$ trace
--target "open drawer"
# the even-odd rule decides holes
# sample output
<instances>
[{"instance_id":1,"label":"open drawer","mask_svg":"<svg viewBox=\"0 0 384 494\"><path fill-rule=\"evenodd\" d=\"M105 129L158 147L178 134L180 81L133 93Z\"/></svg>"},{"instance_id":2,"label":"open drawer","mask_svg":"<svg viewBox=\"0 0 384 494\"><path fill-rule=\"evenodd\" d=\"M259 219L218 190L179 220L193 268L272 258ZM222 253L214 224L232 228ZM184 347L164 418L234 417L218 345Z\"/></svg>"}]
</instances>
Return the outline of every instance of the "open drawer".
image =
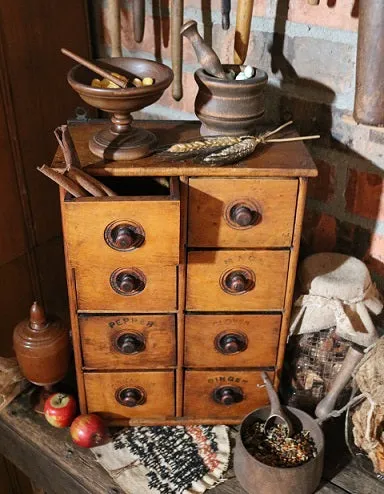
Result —
<instances>
[{"instance_id":1,"label":"open drawer","mask_svg":"<svg viewBox=\"0 0 384 494\"><path fill-rule=\"evenodd\" d=\"M113 190L120 195L112 197L84 197L75 199L67 193L62 200L63 226L69 265L77 269L101 266L107 261L118 268L125 265L133 266L137 263L172 265L178 264L179 248L180 203L178 178L160 179L149 177L101 177L100 179Z\"/></svg>"}]
</instances>

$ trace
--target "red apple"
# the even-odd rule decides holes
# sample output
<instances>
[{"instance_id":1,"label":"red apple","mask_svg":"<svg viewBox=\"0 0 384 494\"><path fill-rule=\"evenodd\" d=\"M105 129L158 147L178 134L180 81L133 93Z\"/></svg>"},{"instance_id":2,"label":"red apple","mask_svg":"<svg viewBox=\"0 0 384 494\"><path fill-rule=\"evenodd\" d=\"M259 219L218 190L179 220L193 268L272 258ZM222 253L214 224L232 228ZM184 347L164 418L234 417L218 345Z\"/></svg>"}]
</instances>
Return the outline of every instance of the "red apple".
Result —
<instances>
[{"instance_id":1,"label":"red apple","mask_svg":"<svg viewBox=\"0 0 384 494\"><path fill-rule=\"evenodd\" d=\"M51 425L55 427L62 428L70 426L73 420L76 415L76 411L77 407L75 398L73 396L63 393L56 393L51 395L46 399L44 407L44 414L46 419Z\"/></svg>"},{"instance_id":2,"label":"red apple","mask_svg":"<svg viewBox=\"0 0 384 494\"><path fill-rule=\"evenodd\" d=\"M97 414L85 414L77 417L72 423L70 428L70 432L73 442L79 446L86 448L97 446L103 443L107 436L107 430L102 419Z\"/></svg>"}]
</instances>

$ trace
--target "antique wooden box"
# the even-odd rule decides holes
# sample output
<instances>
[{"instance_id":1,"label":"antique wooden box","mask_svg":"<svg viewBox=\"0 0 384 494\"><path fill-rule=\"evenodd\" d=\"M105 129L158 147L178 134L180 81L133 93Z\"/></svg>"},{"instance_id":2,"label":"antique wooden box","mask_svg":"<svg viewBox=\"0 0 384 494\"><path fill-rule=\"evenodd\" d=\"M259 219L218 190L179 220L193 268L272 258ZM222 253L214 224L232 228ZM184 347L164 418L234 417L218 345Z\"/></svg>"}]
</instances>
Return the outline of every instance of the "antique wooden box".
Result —
<instances>
[{"instance_id":1,"label":"antique wooden box","mask_svg":"<svg viewBox=\"0 0 384 494\"><path fill-rule=\"evenodd\" d=\"M73 340L81 413L95 412L106 418L109 423L138 425L238 423L248 412L267 403L266 392L261 385L260 370L267 370L277 386L280 377L289 322L308 178L318 173L303 143L295 142L262 146L248 159L234 166L210 167L189 163L160 162L151 157L132 162L105 162L93 156L88 149L88 139L97 129L97 124L78 124L70 128L83 167L119 193L119 197L87 198L75 199L61 191L61 203ZM143 122L142 125L154 131L163 145L198 136L198 126L194 123L170 122ZM59 150L52 166L63 167L63 158Z\"/></svg>"}]
</instances>

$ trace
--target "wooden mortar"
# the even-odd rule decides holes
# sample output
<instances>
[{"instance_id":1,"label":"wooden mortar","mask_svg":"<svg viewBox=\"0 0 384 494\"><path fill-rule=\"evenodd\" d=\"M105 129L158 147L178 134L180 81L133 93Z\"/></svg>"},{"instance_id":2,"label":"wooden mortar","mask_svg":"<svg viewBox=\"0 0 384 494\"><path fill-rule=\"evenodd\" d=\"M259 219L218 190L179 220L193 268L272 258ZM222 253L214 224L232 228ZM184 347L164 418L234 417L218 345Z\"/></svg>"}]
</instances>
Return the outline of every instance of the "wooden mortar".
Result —
<instances>
[{"instance_id":1,"label":"wooden mortar","mask_svg":"<svg viewBox=\"0 0 384 494\"><path fill-rule=\"evenodd\" d=\"M237 80L220 79L209 75L202 69L198 69L195 73L195 79L199 88L195 102L195 112L202 124L200 131L201 135L223 135L238 136L252 134L264 113L265 108L264 99L264 91L268 78L264 71L255 68L255 76L251 79L235 81ZM222 65L226 71L231 69L239 72L239 66L233 65Z\"/></svg>"}]
</instances>

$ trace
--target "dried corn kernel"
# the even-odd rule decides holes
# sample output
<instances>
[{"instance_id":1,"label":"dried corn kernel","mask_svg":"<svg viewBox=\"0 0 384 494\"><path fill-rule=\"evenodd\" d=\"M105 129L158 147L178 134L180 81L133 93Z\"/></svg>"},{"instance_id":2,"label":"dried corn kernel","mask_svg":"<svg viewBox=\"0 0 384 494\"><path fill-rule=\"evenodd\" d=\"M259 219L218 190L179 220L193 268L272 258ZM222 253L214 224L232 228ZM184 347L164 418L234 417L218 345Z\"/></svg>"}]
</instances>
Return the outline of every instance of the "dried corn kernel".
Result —
<instances>
[{"instance_id":1,"label":"dried corn kernel","mask_svg":"<svg viewBox=\"0 0 384 494\"><path fill-rule=\"evenodd\" d=\"M92 80L91 85L93 87L101 88L102 86L101 81L98 79L96 78Z\"/></svg>"},{"instance_id":2,"label":"dried corn kernel","mask_svg":"<svg viewBox=\"0 0 384 494\"><path fill-rule=\"evenodd\" d=\"M143 78L142 82L143 86L148 86L153 85L154 81L153 79L149 77L144 77L146 78Z\"/></svg>"},{"instance_id":3,"label":"dried corn kernel","mask_svg":"<svg viewBox=\"0 0 384 494\"><path fill-rule=\"evenodd\" d=\"M112 75L121 80L127 83L129 82L129 79L126 77L124 75L112 72L111 73Z\"/></svg>"},{"instance_id":4,"label":"dried corn kernel","mask_svg":"<svg viewBox=\"0 0 384 494\"><path fill-rule=\"evenodd\" d=\"M142 87L143 85L143 84L142 80L138 78L134 78L132 82L135 87Z\"/></svg>"}]
</instances>

